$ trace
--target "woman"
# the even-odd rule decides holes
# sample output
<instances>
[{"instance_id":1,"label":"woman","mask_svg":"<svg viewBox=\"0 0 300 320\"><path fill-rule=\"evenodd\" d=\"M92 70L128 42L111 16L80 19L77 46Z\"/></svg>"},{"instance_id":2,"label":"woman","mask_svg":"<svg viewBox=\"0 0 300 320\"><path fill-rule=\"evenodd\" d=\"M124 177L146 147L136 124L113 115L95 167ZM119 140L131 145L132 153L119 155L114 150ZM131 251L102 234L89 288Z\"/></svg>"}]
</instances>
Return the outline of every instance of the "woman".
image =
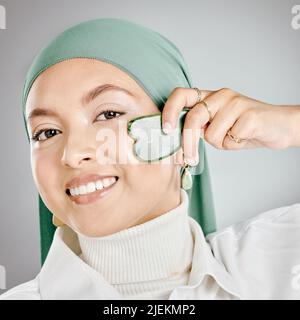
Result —
<instances>
[{"instance_id":1,"label":"woman","mask_svg":"<svg viewBox=\"0 0 300 320\"><path fill-rule=\"evenodd\" d=\"M168 40L156 32L125 20L115 19L97 19L74 26L61 34L39 53L28 72L24 88L23 102L26 131L30 139L32 171L39 192L43 267L37 277L6 292L0 299L247 299L300 298L297 267L300 263L300 204L270 210L249 221L215 232L215 220L208 168L203 139L219 149L235 149L259 147L280 148L300 145L300 106L274 106L241 95L229 89L206 91L193 88L187 67L178 49ZM183 107L189 107L184 123L181 149L170 156L171 164L160 161L144 164L135 158L133 152L134 141L127 135L126 124L133 119L162 112L164 133L169 136L176 127L179 114ZM189 164L195 169L192 180L188 180ZM105 144L103 132L115 138ZM49 217L53 217L54 230L49 224ZM105 145L108 156L99 151Z\"/></svg>"}]
</instances>

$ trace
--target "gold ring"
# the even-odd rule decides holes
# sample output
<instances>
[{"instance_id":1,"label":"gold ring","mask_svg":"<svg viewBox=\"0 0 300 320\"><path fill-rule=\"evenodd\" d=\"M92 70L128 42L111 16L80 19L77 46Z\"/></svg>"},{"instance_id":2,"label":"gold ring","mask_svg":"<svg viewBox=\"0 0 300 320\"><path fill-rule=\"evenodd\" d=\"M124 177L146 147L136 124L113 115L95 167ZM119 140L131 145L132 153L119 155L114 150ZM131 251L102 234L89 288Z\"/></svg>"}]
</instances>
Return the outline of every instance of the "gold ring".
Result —
<instances>
[{"instance_id":1,"label":"gold ring","mask_svg":"<svg viewBox=\"0 0 300 320\"><path fill-rule=\"evenodd\" d=\"M203 100L199 102L202 103L206 108L209 114L209 122L213 121L212 120L212 114L210 109L207 103Z\"/></svg>"},{"instance_id":2,"label":"gold ring","mask_svg":"<svg viewBox=\"0 0 300 320\"><path fill-rule=\"evenodd\" d=\"M201 90L196 87L192 88L195 89L197 91L198 95L197 102L195 104L199 103L200 102L202 98L202 94Z\"/></svg>"},{"instance_id":3,"label":"gold ring","mask_svg":"<svg viewBox=\"0 0 300 320\"><path fill-rule=\"evenodd\" d=\"M227 133L227 134L231 140L237 143L241 143L241 142L249 140L246 138L240 138L232 134L231 129L229 129Z\"/></svg>"}]
</instances>

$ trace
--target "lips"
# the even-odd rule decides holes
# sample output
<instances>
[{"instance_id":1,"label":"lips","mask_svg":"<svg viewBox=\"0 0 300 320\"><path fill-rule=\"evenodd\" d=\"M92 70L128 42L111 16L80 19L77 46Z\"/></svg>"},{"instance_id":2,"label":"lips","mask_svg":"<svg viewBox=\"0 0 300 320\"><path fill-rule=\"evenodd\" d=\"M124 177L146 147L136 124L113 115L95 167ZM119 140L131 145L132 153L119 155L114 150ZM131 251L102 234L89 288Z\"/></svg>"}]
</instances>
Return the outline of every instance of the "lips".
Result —
<instances>
[{"instance_id":1,"label":"lips","mask_svg":"<svg viewBox=\"0 0 300 320\"><path fill-rule=\"evenodd\" d=\"M90 174L86 174L88 175L84 175L78 176L72 179L65 185L66 191L67 193L68 189L79 187L80 185L84 185L89 183L90 182L94 182L94 183L99 180L110 177L119 177L112 175L108 175Z\"/></svg>"},{"instance_id":2,"label":"lips","mask_svg":"<svg viewBox=\"0 0 300 320\"><path fill-rule=\"evenodd\" d=\"M96 189L95 191L88 193L84 194L74 195L71 194L69 189L66 189L66 192L70 200L74 202L79 205L85 205L93 203L105 197L111 193L117 183L119 179L119 177L115 176L111 176L92 175L88 175L86 176L80 177L85 179L74 180L74 179L70 181L67 185L71 186L70 182L74 181L73 182L74 186L74 182L78 182L81 181L80 184L88 178L88 183L93 181L95 178L94 182L100 179L115 177L115 182L101 189Z\"/></svg>"}]
</instances>

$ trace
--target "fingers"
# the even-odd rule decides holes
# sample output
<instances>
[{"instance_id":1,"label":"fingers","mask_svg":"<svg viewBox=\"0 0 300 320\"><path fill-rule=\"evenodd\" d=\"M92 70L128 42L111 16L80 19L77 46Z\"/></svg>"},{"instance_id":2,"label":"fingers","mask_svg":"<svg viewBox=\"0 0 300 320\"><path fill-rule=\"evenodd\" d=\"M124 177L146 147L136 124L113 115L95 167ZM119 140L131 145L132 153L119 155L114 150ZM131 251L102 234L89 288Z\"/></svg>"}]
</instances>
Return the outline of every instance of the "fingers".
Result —
<instances>
[{"instance_id":1,"label":"fingers","mask_svg":"<svg viewBox=\"0 0 300 320\"><path fill-rule=\"evenodd\" d=\"M183 129L183 137L182 135L183 143L183 153L184 161L191 166L195 166L198 164L199 160L198 147L199 149L199 141L202 135L202 131L199 126L198 128L196 123L194 123L192 128L189 127L185 129Z\"/></svg>"},{"instance_id":2,"label":"fingers","mask_svg":"<svg viewBox=\"0 0 300 320\"><path fill-rule=\"evenodd\" d=\"M222 147L223 139L226 132L232 125L235 121L239 111L237 108L235 113L231 112L229 116L226 112L222 112L218 117L217 116L219 112L224 109L231 97L232 96L222 89L218 91L210 93L203 99L207 104L211 113L212 123L209 123L210 115L207 109L202 102L197 104L187 113L184 124L183 137L184 160L191 166L197 165L199 161L198 149L200 137L203 133L201 129L205 129L205 140L209 139L209 142L214 145L217 142L221 148ZM218 129L216 136L212 136L216 134L215 133L214 127ZM217 125L221 123L221 129L220 131ZM216 116L218 121L215 123ZM223 131L223 138L221 136ZM206 134L210 131L209 135Z\"/></svg>"},{"instance_id":3,"label":"fingers","mask_svg":"<svg viewBox=\"0 0 300 320\"><path fill-rule=\"evenodd\" d=\"M228 130L233 127L236 121L244 111L244 110L237 105L229 104L218 110L214 116L212 121L209 125L205 131L205 140L215 147L219 149L223 149L225 144L223 144L225 137L229 138L227 135Z\"/></svg>"},{"instance_id":4,"label":"fingers","mask_svg":"<svg viewBox=\"0 0 300 320\"><path fill-rule=\"evenodd\" d=\"M230 139L230 138L226 133L223 143L223 148L232 150L256 148L261 146L258 141L257 143L251 138L255 136L255 131L257 127L257 122L258 120L254 112L244 112L236 121L231 129L231 133L236 136L242 139L248 139L238 143Z\"/></svg>"},{"instance_id":5,"label":"fingers","mask_svg":"<svg viewBox=\"0 0 300 320\"><path fill-rule=\"evenodd\" d=\"M162 117L163 131L167 134L171 132L172 130L176 129L180 113L184 107L193 107L196 103L198 98L198 94L196 90L192 88L188 88L177 87L173 91L169 97L163 108ZM201 95L202 93L201 99L203 99L214 91L201 90Z\"/></svg>"},{"instance_id":6,"label":"fingers","mask_svg":"<svg viewBox=\"0 0 300 320\"><path fill-rule=\"evenodd\" d=\"M232 149L251 148L260 144L253 141L254 133L257 127L257 120L255 114L250 109L253 101L228 88L223 88L217 91L201 90L202 96L200 102L196 104L198 98L198 94L196 90L192 88L176 88L172 93L166 103L163 111L162 120L163 124L169 122L174 130L176 128L180 112L185 107L191 107L186 116L182 134L184 161L194 167L199 161L198 151L200 139L203 133L205 140L218 149ZM230 128L232 133L239 138L245 138L249 140L238 143L230 139L227 133ZM206 105L202 102L205 101Z\"/></svg>"}]
</instances>

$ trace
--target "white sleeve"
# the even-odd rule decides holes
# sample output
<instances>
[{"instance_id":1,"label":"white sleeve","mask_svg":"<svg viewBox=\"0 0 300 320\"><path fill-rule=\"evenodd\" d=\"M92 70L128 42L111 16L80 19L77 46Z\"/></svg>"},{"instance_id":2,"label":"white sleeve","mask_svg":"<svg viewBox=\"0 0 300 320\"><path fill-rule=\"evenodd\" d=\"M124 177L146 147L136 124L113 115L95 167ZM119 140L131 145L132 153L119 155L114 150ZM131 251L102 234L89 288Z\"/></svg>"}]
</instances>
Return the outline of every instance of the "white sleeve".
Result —
<instances>
[{"instance_id":1,"label":"white sleeve","mask_svg":"<svg viewBox=\"0 0 300 320\"><path fill-rule=\"evenodd\" d=\"M215 258L222 264L233 277L241 291L243 298L248 299L300 299L300 202L292 205L273 209L262 213L256 217L234 225L208 235L206 238L212 249Z\"/></svg>"},{"instance_id":2,"label":"white sleeve","mask_svg":"<svg viewBox=\"0 0 300 320\"><path fill-rule=\"evenodd\" d=\"M1 295L0 296L0 300L41 300L38 287L38 281L37 279L33 279L33 280L23 283L7 291Z\"/></svg>"}]
</instances>

